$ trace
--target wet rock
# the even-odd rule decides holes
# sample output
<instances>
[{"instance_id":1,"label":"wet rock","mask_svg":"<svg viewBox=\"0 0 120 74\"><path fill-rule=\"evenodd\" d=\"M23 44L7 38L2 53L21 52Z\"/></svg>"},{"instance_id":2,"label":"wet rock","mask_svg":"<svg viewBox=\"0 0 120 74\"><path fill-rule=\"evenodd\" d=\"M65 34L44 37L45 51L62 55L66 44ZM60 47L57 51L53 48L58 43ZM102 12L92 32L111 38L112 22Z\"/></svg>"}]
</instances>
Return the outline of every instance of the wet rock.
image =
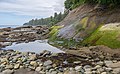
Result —
<instances>
[{"instance_id":1,"label":"wet rock","mask_svg":"<svg viewBox=\"0 0 120 74\"><path fill-rule=\"evenodd\" d=\"M46 50L45 50L40 54L42 57L46 57L51 55L51 52Z\"/></svg>"},{"instance_id":2,"label":"wet rock","mask_svg":"<svg viewBox=\"0 0 120 74\"><path fill-rule=\"evenodd\" d=\"M4 46L8 46L12 45L12 42L3 42L2 45Z\"/></svg>"}]
</instances>

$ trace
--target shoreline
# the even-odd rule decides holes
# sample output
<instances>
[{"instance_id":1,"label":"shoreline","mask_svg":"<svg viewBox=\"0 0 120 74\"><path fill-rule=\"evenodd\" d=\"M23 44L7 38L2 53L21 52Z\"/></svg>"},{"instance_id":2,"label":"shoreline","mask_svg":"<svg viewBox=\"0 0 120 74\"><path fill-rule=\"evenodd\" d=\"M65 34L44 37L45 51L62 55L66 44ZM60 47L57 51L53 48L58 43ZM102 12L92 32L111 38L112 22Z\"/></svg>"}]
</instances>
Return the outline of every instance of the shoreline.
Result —
<instances>
[{"instance_id":1,"label":"shoreline","mask_svg":"<svg viewBox=\"0 0 120 74\"><path fill-rule=\"evenodd\" d=\"M12 50L0 50L0 74L39 74L111 74L109 73L115 74L119 74L120 72L120 51L111 49L105 46L91 46L89 47L84 47L73 50L62 50L66 52L67 53L53 53L49 51L46 50L38 54L37 54L33 52L23 52ZM0 42L4 42L0 44L2 44L4 45L0 47L10 46L12 42L23 43L27 43L33 41L42 39L46 39L48 37L49 29L48 27L41 27L43 26L35 27L34 28L30 26L28 27L22 27L11 29L13 28L0 29L0 35L1 37ZM3 39L7 39L7 41L2 41L2 37Z\"/></svg>"},{"instance_id":2,"label":"shoreline","mask_svg":"<svg viewBox=\"0 0 120 74\"><path fill-rule=\"evenodd\" d=\"M106 59L100 57L94 56L96 55L90 56L88 54L84 53L80 56L72 54L66 53L51 53L50 51L46 51L46 50L39 54L35 54L34 52L22 52L11 50L0 50L0 56L1 54L0 61L0 72L3 74L7 74L5 73L12 74L17 74L15 73L24 74L29 74L30 72L34 74L34 73L41 74L82 74L80 73L87 74L102 74L106 73L111 74L109 73L115 74L119 73L120 65L120 60L116 60L115 58L110 59L110 57ZM91 51L94 52L92 51L96 52L96 49L95 49ZM106 57L106 54L105 56L102 57ZM116 70L117 68L117 72ZM97 53L96 54L97 56Z\"/></svg>"}]
</instances>

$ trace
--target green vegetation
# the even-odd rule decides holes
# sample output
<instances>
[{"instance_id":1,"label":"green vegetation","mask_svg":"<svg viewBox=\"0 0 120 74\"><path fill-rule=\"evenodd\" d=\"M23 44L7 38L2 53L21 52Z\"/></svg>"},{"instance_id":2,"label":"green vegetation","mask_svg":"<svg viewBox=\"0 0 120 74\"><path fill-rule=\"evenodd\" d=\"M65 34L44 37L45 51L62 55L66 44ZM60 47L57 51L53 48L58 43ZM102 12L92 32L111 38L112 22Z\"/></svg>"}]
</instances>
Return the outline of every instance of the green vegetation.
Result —
<instances>
[{"instance_id":1,"label":"green vegetation","mask_svg":"<svg viewBox=\"0 0 120 74\"><path fill-rule=\"evenodd\" d=\"M79 44L79 42L74 41L76 40L70 39L66 39L57 37L57 35L59 31L59 29L63 27L64 26L52 26L51 28L51 32L49 34L49 42L55 43L52 45L57 46L62 46L67 48L68 46L68 48L77 47Z\"/></svg>"},{"instance_id":2,"label":"green vegetation","mask_svg":"<svg viewBox=\"0 0 120 74\"><path fill-rule=\"evenodd\" d=\"M100 4L104 5L109 6L109 5L116 6L120 4L120 0L66 0L65 3L65 8L71 10L81 5L81 4L88 3L96 4Z\"/></svg>"},{"instance_id":3,"label":"green vegetation","mask_svg":"<svg viewBox=\"0 0 120 74\"><path fill-rule=\"evenodd\" d=\"M64 26L52 26L51 28L51 32L49 34L51 42L52 41L56 39L57 39L57 35L59 31L59 29L63 27Z\"/></svg>"},{"instance_id":4,"label":"green vegetation","mask_svg":"<svg viewBox=\"0 0 120 74\"><path fill-rule=\"evenodd\" d=\"M83 41L83 44L90 45L105 45L112 48L120 48L120 38L119 40L120 36L119 38L120 34L120 27L114 27L116 26L111 27L111 25L106 26L108 27L103 27L99 28L95 31L94 32L92 35Z\"/></svg>"},{"instance_id":5,"label":"green vegetation","mask_svg":"<svg viewBox=\"0 0 120 74\"><path fill-rule=\"evenodd\" d=\"M54 25L61 21L65 18L68 13L69 12L64 12L64 14L63 14L60 12L59 14L55 13L53 14L55 15L47 18L35 19L30 20L28 23L24 23L23 25L48 25L49 26Z\"/></svg>"}]
</instances>

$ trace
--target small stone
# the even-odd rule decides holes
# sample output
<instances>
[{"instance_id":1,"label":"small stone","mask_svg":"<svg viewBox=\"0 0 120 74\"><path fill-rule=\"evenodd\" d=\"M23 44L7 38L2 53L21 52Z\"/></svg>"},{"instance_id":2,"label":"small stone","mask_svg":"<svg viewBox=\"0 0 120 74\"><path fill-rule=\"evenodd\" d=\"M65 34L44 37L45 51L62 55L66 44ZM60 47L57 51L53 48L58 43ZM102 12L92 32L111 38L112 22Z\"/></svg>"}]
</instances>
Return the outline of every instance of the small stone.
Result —
<instances>
[{"instance_id":1,"label":"small stone","mask_svg":"<svg viewBox=\"0 0 120 74\"><path fill-rule=\"evenodd\" d=\"M57 73L60 74L64 74L61 72Z\"/></svg>"},{"instance_id":2,"label":"small stone","mask_svg":"<svg viewBox=\"0 0 120 74\"><path fill-rule=\"evenodd\" d=\"M40 71L43 69L41 67L37 67L35 71L41 72Z\"/></svg>"},{"instance_id":3,"label":"small stone","mask_svg":"<svg viewBox=\"0 0 120 74\"><path fill-rule=\"evenodd\" d=\"M113 74L120 74L120 68L116 68L114 69L113 70Z\"/></svg>"},{"instance_id":4,"label":"small stone","mask_svg":"<svg viewBox=\"0 0 120 74\"><path fill-rule=\"evenodd\" d=\"M23 59L22 57L22 62L26 62L27 60L28 59L24 57Z\"/></svg>"},{"instance_id":5,"label":"small stone","mask_svg":"<svg viewBox=\"0 0 120 74\"><path fill-rule=\"evenodd\" d=\"M71 71L73 71L75 69L71 67L71 68L68 69Z\"/></svg>"},{"instance_id":6,"label":"small stone","mask_svg":"<svg viewBox=\"0 0 120 74\"><path fill-rule=\"evenodd\" d=\"M96 71L92 71L92 74L97 74L97 72Z\"/></svg>"},{"instance_id":7,"label":"small stone","mask_svg":"<svg viewBox=\"0 0 120 74\"><path fill-rule=\"evenodd\" d=\"M13 69L14 68L13 65L6 65L5 69Z\"/></svg>"},{"instance_id":8,"label":"small stone","mask_svg":"<svg viewBox=\"0 0 120 74\"><path fill-rule=\"evenodd\" d=\"M84 69L91 68L91 66L90 65L86 65L85 64Z\"/></svg>"},{"instance_id":9,"label":"small stone","mask_svg":"<svg viewBox=\"0 0 120 74\"><path fill-rule=\"evenodd\" d=\"M47 70L53 67L50 65L46 66L46 68Z\"/></svg>"},{"instance_id":10,"label":"small stone","mask_svg":"<svg viewBox=\"0 0 120 74\"><path fill-rule=\"evenodd\" d=\"M86 72L83 74L92 74L92 72L90 71Z\"/></svg>"},{"instance_id":11,"label":"small stone","mask_svg":"<svg viewBox=\"0 0 120 74\"><path fill-rule=\"evenodd\" d=\"M6 74L12 74L13 72L13 70L12 70L6 69L8 70L5 70L1 73Z\"/></svg>"},{"instance_id":12,"label":"small stone","mask_svg":"<svg viewBox=\"0 0 120 74\"><path fill-rule=\"evenodd\" d=\"M33 66L29 66L27 67L33 70L35 70L35 67Z\"/></svg>"},{"instance_id":13,"label":"small stone","mask_svg":"<svg viewBox=\"0 0 120 74\"><path fill-rule=\"evenodd\" d=\"M94 69L97 69L102 68L100 67L102 66L98 65L94 67L96 68Z\"/></svg>"},{"instance_id":14,"label":"small stone","mask_svg":"<svg viewBox=\"0 0 120 74\"><path fill-rule=\"evenodd\" d=\"M18 69L20 66L20 64L15 64L14 69Z\"/></svg>"},{"instance_id":15,"label":"small stone","mask_svg":"<svg viewBox=\"0 0 120 74\"><path fill-rule=\"evenodd\" d=\"M81 61L76 61L73 63L77 64L81 63Z\"/></svg>"},{"instance_id":16,"label":"small stone","mask_svg":"<svg viewBox=\"0 0 120 74\"><path fill-rule=\"evenodd\" d=\"M47 66L52 64L52 62L53 61L49 60L44 62L44 66Z\"/></svg>"},{"instance_id":17,"label":"small stone","mask_svg":"<svg viewBox=\"0 0 120 74\"><path fill-rule=\"evenodd\" d=\"M104 65L104 62L101 61L99 62L96 63L101 66Z\"/></svg>"},{"instance_id":18,"label":"small stone","mask_svg":"<svg viewBox=\"0 0 120 74\"><path fill-rule=\"evenodd\" d=\"M80 71L82 68L82 66L76 66L75 69L76 71Z\"/></svg>"},{"instance_id":19,"label":"small stone","mask_svg":"<svg viewBox=\"0 0 120 74\"><path fill-rule=\"evenodd\" d=\"M31 65L35 67L39 66L38 65L36 61L31 61L30 64Z\"/></svg>"},{"instance_id":20,"label":"small stone","mask_svg":"<svg viewBox=\"0 0 120 74\"><path fill-rule=\"evenodd\" d=\"M51 74L57 74L57 71L52 71Z\"/></svg>"},{"instance_id":21,"label":"small stone","mask_svg":"<svg viewBox=\"0 0 120 74\"><path fill-rule=\"evenodd\" d=\"M87 72L91 72L91 68L88 68L84 70Z\"/></svg>"},{"instance_id":22,"label":"small stone","mask_svg":"<svg viewBox=\"0 0 120 74\"><path fill-rule=\"evenodd\" d=\"M104 69L102 68L100 68L96 70L100 73L104 71Z\"/></svg>"},{"instance_id":23,"label":"small stone","mask_svg":"<svg viewBox=\"0 0 120 74\"><path fill-rule=\"evenodd\" d=\"M113 68L120 68L120 62L116 62L118 63L113 63L108 66L108 67Z\"/></svg>"},{"instance_id":24,"label":"small stone","mask_svg":"<svg viewBox=\"0 0 120 74\"><path fill-rule=\"evenodd\" d=\"M8 59L7 58L3 58L0 60L2 63L7 62L8 62Z\"/></svg>"},{"instance_id":25,"label":"small stone","mask_svg":"<svg viewBox=\"0 0 120 74\"><path fill-rule=\"evenodd\" d=\"M103 72L100 74L107 74L107 72Z\"/></svg>"},{"instance_id":26,"label":"small stone","mask_svg":"<svg viewBox=\"0 0 120 74\"><path fill-rule=\"evenodd\" d=\"M54 69L50 69L49 72L52 73L50 72L54 71Z\"/></svg>"},{"instance_id":27,"label":"small stone","mask_svg":"<svg viewBox=\"0 0 120 74\"><path fill-rule=\"evenodd\" d=\"M111 61L104 61L107 67L108 67L112 64L114 63Z\"/></svg>"},{"instance_id":28,"label":"small stone","mask_svg":"<svg viewBox=\"0 0 120 74\"><path fill-rule=\"evenodd\" d=\"M112 68L106 68L107 73L108 72L112 71Z\"/></svg>"},{"instance_id":29,"label":"small stone","mask_svg":"<svg viewBox=\"0 0 120 74\"><path fill-rule=\"evenodd\" d=\"M29 56L29 60L34 61L38 58L37 57L36 54L33 54Z\"/></svg>"}]
</instances>

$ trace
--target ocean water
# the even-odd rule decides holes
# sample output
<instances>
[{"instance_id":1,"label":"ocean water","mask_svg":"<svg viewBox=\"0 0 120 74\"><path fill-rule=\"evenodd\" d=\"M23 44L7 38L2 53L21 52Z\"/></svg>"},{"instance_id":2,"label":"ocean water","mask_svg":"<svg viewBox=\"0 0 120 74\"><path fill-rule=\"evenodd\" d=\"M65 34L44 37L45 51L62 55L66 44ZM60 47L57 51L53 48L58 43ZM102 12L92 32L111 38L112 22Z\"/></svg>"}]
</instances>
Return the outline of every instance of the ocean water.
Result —
<instances>
[{"instance_id":1,"label":"ocean water","mask_svg":"<svg viewBox=\"0 0 120 74\"><path fill-rule=\"evenodd\" d=\"M19 25L0 25L0 28L5 28L9 27L14 28L21 26Z\"/></svg>"}]
</instances>

